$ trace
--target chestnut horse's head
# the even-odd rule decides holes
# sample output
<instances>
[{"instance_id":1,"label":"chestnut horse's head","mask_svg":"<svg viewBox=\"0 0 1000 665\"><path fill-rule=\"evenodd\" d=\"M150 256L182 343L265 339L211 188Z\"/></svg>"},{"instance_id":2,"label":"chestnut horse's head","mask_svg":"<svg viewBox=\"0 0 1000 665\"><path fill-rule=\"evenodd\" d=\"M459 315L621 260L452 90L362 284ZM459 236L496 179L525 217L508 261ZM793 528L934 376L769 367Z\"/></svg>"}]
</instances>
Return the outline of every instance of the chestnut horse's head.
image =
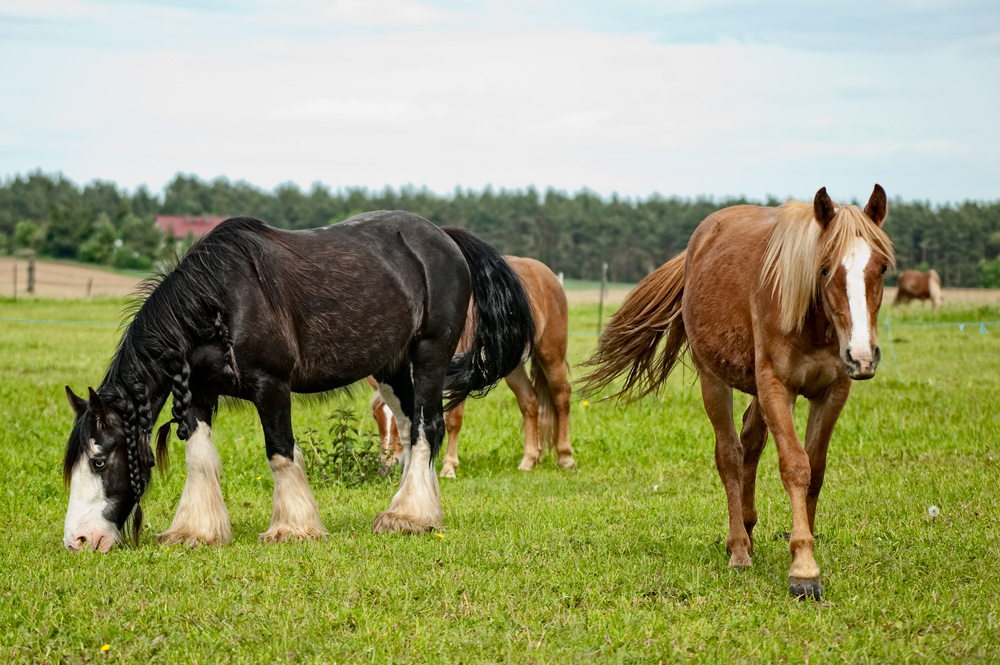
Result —
<instances>
[{"instance_id":1,"label":"chestnut horse's head","mask_svg":"<svg viewBox=\"0 0 1000 665\"><path fill-rule=\"evenodd\" d=\"M821 248L817 286L824 311L836 330L840 348L840 356L851 379L867 379L873 377L881 357L877 339L877 317L883 295L883 275L894 259L891 243L881 227L887 212L886 194L880 185L876 185L864 211L853 205L837 206L830 200L825 188L818 190L813 203L815 219L822 228L819 240Z\"/></svg>"},{"instance_id":2,"label":"chestnut horse's head","mask_svg":"<svg viewBox=\"0 0 1000 665\"><path fill-rule=\"evenodd\" d=\"M67 385L66 394L76 414L75 422L68 441L63 470L64 480L69 487L69 501L64 528L64 546L71 551L92 550L107 552L119 540L127 520L133 513L134 536L138 536L142 515L138 504L143 488L148 484L150 465L138 459L137 451L130 454L130 431L123 417L91 388L88 399L78 398Z\"/></svg>"}]
</instances>

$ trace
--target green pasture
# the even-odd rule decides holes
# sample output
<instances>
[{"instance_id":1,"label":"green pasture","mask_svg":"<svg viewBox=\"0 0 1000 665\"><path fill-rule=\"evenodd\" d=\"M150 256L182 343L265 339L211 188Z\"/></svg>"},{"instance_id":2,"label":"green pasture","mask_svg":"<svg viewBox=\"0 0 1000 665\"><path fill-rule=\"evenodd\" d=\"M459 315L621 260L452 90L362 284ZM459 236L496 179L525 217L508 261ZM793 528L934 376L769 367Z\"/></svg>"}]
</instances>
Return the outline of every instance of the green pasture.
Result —
<instances>
[{"instance_id":1,"label":"green pasture","mask_svg":"<svg viewBox=\"0 0 1000 665\"><path fill-rule=\"evenodd\" d=\"M370 524L394 494L393 475L356 487L312 482L329 535L323 541L264 546L256 540L269 522L272 485L256 414L250 409L222 408L213 434L224 463L223 491L233 522L233 543L215 548L160 547L152 535L168 527L184 483L183 445L172 441L173 465L166 479L155 478L144 504L148 526L137 548L118 549L107 555L67 553L61 543L66 500L59 469L72 415L62 389L68 382L78 393L99 382L120 334L116 326L0 320L0 513L8 527L0 543L0 662L18 662L595 663L765 663L1000 662L1000 324L1000 309L953 306L933 312L928 308L882 309L890 317L891 335L881 326L884 363L875 379L856 384L832 440L827 478L818 512L817 556L827 593L822 603L794 601L787 593L789 511L771 444L762 460L758 496L760 514L753 568L739 573L727 569L724 495L714 467L712 433L691 370L679 369L662 395L623 408L599 399L574 396L571 431L578 469L563 473L548 454L530 474L516 470L521 454L520 419L511 393L504 386L467 407L457 480L443 480L444 530L421 537L375 536ZM0 301L1 319L117 322L122 301ZM325 431L330 411L343 406L364 414L368 389L322 401L298 401L293 414L297 436ZM574 366L594 349L597 306L572 308L571 362ZM804 427L804 404L796 416Z\"/></svg>"}]
</instances>

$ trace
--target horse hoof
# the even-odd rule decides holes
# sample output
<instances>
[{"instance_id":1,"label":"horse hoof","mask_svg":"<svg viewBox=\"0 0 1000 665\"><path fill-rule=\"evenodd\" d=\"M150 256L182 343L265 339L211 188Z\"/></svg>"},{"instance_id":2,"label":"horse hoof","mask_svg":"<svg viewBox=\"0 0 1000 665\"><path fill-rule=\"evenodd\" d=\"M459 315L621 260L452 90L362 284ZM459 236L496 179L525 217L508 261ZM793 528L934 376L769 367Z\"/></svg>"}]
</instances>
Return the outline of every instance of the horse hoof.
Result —
<instances>
[{"instance_id":1,"label":"horse hoof","mask_svg":"<svg viewBox=\"0 0 1000 665\"><path fill-rule=\"evenodd\" d=\"M823 588L819 577L811 578L803 578L789 577L789 589L790 595L798 599L802 599L811 598L818 601L822 598Z\"/></svg>"},{"instance_id":2,"label":"horse hoof","mask_svg":"<svg viewBox=\"0 0 1000 665\"><path fill-rule=\"evenodd\" d=\"M741 570L752 567L752 562L748 553L738 554L733 553L731 557L729 564L730 567L737 570Z\"/></svg>"},{"instance_id":3,"label":"horse hoof","mask_svg":"<svg viewBox=\"0 0 1000 665\"><path fill-rule=\"evenodd\" d=\"M558 466L563 469L571 469L575 468L576 464L575 460L572 457L568 456L559 458L558 462Z\"/></svg>"},{"instance_id":4,"label":"horse hoof","mask_svg":"<svg viewBox=\"0 0 1000 665\"><path fill-rule=\"evenodd\" d=\"M530 471L533 469L535 462L526 458L521 461L518 467L519 470L526 471Z\"/></svg>"},{"instance_id":5,"label":"horse hoof","mask_svg":"<svg viewBox=\"0 0 1000 665\"><path fill-rule=\"evenodd\" d=\"M378 514L374 520L373 529L373 533L383 533L392 534L396 533L407 534L423 534L428 532L433 528L429 525L418 522L401 514L390 511L385 511Z\"/></svg>"},{"instance_id":6,"label":"horse hoof","mask_svg":"<svg viewBox=\"0 0 1000 665\"><path fill-rule=\"evenodd\" d=\"M439 475L443 478L456 478L456 473L454 467L443 467Z\"/></svg>"}]
</instances>

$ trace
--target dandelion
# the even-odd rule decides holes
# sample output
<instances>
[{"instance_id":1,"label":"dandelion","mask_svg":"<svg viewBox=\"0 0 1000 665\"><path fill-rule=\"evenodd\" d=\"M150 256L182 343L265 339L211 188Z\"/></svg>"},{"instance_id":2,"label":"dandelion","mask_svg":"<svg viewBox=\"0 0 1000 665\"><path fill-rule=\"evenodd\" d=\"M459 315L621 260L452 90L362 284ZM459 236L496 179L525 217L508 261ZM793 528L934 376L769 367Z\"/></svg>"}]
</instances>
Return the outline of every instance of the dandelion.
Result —
<instances>
[{"instance_id":1,"label":"dandelion","mask_svg":"<svg viewBox=\"0 0 1000 665\"><path fill-rule=\"evenodd\" d=\"M261 476L257 476L256 478L257 480L261 480Z\"/></svg>"},{"instance_id":2,"label":"dandelion","mask_svg":"<svg viewBox=\"0 0 1000 665\"><path fill-rule=\"evenodd\" d=\"M101 651L104 652L108 652L110 649L110 644L105 644L101 647Z\"/></svg>"},{"instance_id":3,"label":"dandelion","mask_svg":"<svg viewBox=\"0 0 1000 665\"><path fill-rule=\"evenodd\" d=\"M444 539L444 534L439 532L437 532L435 534L437 538Z\"/></svg>"},{"instance_id":4,"label":"dandelion","mask_svg":"<svg viewBox=\"0 0 1000 665\"><path fill-rule=\"evenodd\" d=\"M940 513L939 509L936 505L932 505L928 507L928 514L932 519L938 517Z\"/></svg>"},{"instance_id":5,"label":"dandelion","mask_svg":"<svg viewBox=\"0 0 1000 665\"><path fill-rule=\"evenodd\" d=\"M583 400L581 403L582 406L587 406L589 405L589 401L587 400Z\"/></svg>"}]
</instances>

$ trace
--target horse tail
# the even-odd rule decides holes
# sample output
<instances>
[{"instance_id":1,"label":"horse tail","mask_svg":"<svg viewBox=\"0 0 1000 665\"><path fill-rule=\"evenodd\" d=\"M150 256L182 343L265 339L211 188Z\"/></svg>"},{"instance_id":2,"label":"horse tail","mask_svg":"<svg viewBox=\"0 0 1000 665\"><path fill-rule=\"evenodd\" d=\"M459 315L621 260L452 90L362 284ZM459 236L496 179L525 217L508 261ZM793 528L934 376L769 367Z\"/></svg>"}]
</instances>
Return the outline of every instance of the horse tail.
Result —
<instances>
[{"instance_id":1,"label":"horse tail","mask_svg":"<svg viewBox=\"0 0 1000 665\"><path fill-rule=\"evenodd\" d=\"M621 374L625 374L624 385L613 396L630 400L639 398L657 389L666 379L686 346L687 339L681 310L685 270L686 252L682 252L642 280L629 294L622 306L612 317L600 338L597 352L583 365L595 368L581 379L585 392L592 392L605 387Z\"/></svg>"},{"instance_id":2,"label":"horse tail","mask_svg":"<svg viewBox=\"0 0 1000 665\"><path fill-rule=\"evenodd\" d=\"M466 230L454 228L443 228L463 254L470 271L472 291L471 324L467 347L452 358L445 379L446 410L450 410L470 396L478 397L486 394L505 376L515 370L532 353L535 330L529 300L518 276L499 252Z\"/></svg>"},{"instance_id":3,"label":"horse tail","mask_svg":"<svg viewBox=\"0 0 1000 665\"><path fill-rule=\"evenodd\" d=\"M933 306L936 307L941 304L943 297L940 278L938 274L933 268L928 271L928 285L930 298Z\"/></svg>"},{"instance_id":4,"label":"horse tail","mask_svg":"<svg viewBox=\"0 0 1000 665\"><path fill-rule=\"evenodd\" d=\"M537 425L538 429L538 438L545 448L554 448L557 437L557 421L554 403L548 381L541 364L537 359L533 359L531 371L530 380L536 396L538 411Z\"/></svg>"}]
</instances>

